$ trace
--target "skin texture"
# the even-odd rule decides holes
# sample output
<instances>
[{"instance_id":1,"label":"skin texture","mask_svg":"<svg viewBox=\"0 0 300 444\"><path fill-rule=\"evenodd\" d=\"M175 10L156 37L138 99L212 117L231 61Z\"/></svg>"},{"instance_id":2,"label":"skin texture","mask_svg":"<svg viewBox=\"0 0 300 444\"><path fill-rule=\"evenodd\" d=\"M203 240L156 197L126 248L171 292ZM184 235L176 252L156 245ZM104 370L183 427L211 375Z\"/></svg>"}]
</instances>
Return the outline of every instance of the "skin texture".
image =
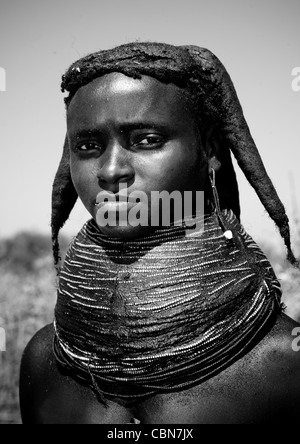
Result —
<instances>
[{"instance_id":1,"label":"skin texture","mask_svg":"<svg viewBox=\"0 0 300 444\"><path fill-rule=\"evenodd\" d=\"M98 400L93 391L60 372L56 364L52 350L54 330L52 325L47 326L36 334L27 347L22 360L20 386L21 411L24 423L57 424L129 423L134 416L143 423L156 424L227 423L255 423L286 424L297 418L300 408L300 354L292 350L292 330L299 325L282 314L270 330L265 332L259 343L242 358L223 371L198 386L173 394L159 394L130 407L124 407L119 400L109 401L106 409ZM129 191L143 190L147 195L153 190L179 191L204 189L210 161L216 163L217 148L211 134L200 138L186 102L177 88L172 85L165 85L149 77L138 80L130 79L120 74L109 74L92 82L79 90L70 105L67 116L68 134L71 151L71 168L73 181L80 198L93 217L96 218L95 202L99 191L118 192L120 183L126 183ZM106 227L106 232L112 236L135 237L148 232L149 227L117 227ZM85 135L79 137L78 133L84 131Z\"/></svg>"}]
</instances>

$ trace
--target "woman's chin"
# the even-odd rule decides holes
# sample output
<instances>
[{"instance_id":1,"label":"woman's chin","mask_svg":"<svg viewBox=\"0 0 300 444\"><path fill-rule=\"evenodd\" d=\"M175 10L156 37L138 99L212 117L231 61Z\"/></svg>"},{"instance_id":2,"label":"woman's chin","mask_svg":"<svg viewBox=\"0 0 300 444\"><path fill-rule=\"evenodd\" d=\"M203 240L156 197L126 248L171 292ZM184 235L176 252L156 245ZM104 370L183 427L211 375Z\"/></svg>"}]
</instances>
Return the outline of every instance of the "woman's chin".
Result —
<instances>
[{"instance_id":1,"label":"woman's chin","mask_svg":"<svg viewBox=\"0 0 300 444\"><path fill-rule=\"evenodd\" d=\"M148 235L155 230L155 227L147 226L138 226L134 227L129 225L125 226L108 226L110 225L102 226L98 225L101 233L107 236L112 238L125 239L133 239L147 236Z\"/></svg>"}]
</instances>

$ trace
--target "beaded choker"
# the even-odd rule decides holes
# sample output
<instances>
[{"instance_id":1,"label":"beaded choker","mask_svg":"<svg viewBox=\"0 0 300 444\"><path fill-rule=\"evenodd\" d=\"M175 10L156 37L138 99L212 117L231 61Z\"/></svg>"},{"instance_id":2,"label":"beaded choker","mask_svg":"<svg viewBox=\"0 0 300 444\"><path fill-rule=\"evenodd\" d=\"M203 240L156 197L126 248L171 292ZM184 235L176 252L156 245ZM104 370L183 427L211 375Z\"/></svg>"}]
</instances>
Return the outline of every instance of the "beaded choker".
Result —
<instances>
[{"instance_id":1,"label":"beaded choker","mask_svg":"<svg viewBox=\"0 0 300 444\"><path fill-rule=\"evenodd\" d=\"M108 238L102 234L93 219L86 224L71 245L60 273L57 304L55 311L55 327L54 352L58 363L73 377L88 385L103 398L116 398L135 402L145 397L158 393L177 391L199 384L227 367L245 353L248 348L254 346L257 337L280 310L281 291L271 266L259 248L247 234L231 212L225 210L222 216L233 235L232 241L225 238L215 214L205 217L204 232L192 237L187 236L183 228L175 227L165 228L145 238L128 241Z\"/></svg>"}]
</instances>

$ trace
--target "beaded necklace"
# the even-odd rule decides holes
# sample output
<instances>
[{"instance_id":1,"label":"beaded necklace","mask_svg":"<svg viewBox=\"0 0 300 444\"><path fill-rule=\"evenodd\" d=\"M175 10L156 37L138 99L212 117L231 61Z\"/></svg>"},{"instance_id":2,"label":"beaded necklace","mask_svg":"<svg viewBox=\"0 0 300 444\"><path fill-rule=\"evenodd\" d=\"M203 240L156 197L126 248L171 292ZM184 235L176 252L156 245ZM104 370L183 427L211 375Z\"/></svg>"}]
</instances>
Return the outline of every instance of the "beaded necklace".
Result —
<instances>
[{"instance_id":1,"label":"beaded necklace","mask_svg":"<svg viewBox=\"0 0 300 444\"><path fill-rule=\"evenodd\" d=\"M186 230L180 226L161 229L145 238L129 241L108 238L102 234L94 221L89 221L74 240L68 252L60 274L57 305L55 311L55 328L54 351L57 361L68 373L96 391L102 399L115 398L130 402L158 393L177 391L199 384L227 367L245 353L249 347L253 347L258 336L280 309L281 289L270 264L255 242L248 236L231 211L223 211L223 218L233 234L232 242L224 237L216 213L205 217L204 232L192 237L186 235Z\"/></svg>"}]
</instances>

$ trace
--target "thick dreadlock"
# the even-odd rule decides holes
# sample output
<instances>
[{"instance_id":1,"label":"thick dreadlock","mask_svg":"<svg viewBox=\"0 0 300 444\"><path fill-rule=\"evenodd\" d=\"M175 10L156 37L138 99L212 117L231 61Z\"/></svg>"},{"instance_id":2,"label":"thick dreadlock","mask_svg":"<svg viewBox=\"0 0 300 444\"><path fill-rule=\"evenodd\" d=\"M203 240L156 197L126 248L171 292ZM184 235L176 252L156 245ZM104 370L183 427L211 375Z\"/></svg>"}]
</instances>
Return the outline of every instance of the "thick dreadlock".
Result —
<instances>
[{"instance_id":1,"label":"thick dreadlock","mask_svg":"<svg viewBox=\"0 0 300 444\"><path fill-rule=\"evenodd\" d=\"M89 55L72 64L62 79L62 92L69 92L65 100L67 108L79 88L101 76L113 72L119 72L131 77L139 79L143 75L151 76L164 83L171 83L181 88L191 98L200 127L204 120L216 126L223 142L221 157L222 168L217 177L220 193L220 200L222 208L232 209L238 219L240 214L238 188L230 154L232 152L250 184L252 185L266 210L277 226L287 248L287 259L294 265L298 265L291 248L289 221L282 203L266 171L243 114L235 89L228 73L216 56L206 49L194 46L175 46L158 43L132 43L117 47L111 50L97 52ZM59 248L58 239L59 231L66 221L78 197L71 179L68 144L66 139L62 158L54 182L52 200L52 226L53 248L55 263L59 261Z\"/></svg>"}]
</instances>

